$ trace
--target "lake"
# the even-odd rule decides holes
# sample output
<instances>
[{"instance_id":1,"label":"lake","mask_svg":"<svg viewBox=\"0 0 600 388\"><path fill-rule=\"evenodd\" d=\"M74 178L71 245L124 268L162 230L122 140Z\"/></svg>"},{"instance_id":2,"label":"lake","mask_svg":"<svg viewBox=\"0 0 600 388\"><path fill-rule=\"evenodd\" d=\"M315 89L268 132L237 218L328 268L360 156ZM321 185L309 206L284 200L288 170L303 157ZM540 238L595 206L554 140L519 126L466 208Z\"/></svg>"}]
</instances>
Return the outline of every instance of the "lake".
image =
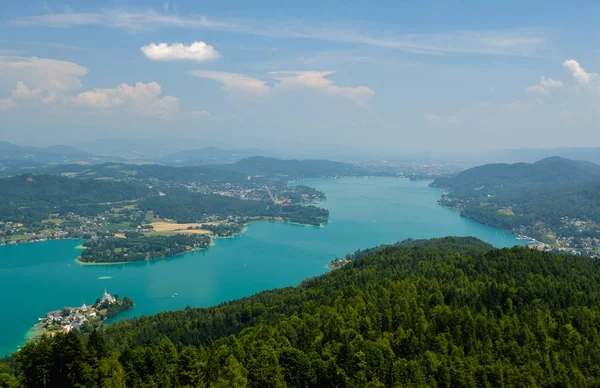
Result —
<instances>
[{"instance_id":1,"label":"lake","mask_svg":"<svg viewBox=\"0 0 600 388\"><path fill-rule=\"evenodd\" d=\"M329 223L321 227L314 227L272 222L251 223L244 233L233 238L215 240L214 246L206 250L186 253L170 258L148 262L119 265L82 266L74 262L80 251L77 247L82 241L66 240L0 246L0 352L0 356L12 353L22 344L29 329L49 310L92 303L105 291L131 297L135 302L135 307L121 316L126 317L153 314L161 311L195 307L204 307L251 295L262 290L295 285L305 279L328 271L326 265L334 258L356 250L410 238L425 238L447 236L475 236L498 247L511 246L524 243L511 235L461 217L454 210L442 207L436 202L444 191L429 187L426 181L413 182L399 178L362 177L358 178L304 180L300 182L325 192L328 199L321 204L330 210Z\"/></svg>"}]
</instances>

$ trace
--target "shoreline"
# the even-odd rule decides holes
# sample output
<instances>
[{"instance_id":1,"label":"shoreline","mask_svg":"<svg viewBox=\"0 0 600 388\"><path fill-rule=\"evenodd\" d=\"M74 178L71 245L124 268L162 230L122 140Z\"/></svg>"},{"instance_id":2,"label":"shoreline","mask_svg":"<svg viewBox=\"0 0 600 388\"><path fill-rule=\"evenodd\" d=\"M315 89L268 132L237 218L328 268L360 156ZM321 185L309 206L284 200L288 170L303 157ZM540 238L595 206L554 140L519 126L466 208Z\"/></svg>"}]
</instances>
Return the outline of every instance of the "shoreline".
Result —
<instances>
[{"instance_id":1,"label":"shoreline","mask_svg":"<svg viewBox=\"0 0 600 388\"><path fill-rule=\"evenodd\" d=\"M242 230L238 233L231 236L215 237L211 236L211 240L209 246L204 248L193 249L171 256L165 256L165 257L147 260L132 261L126 262L84 262L80 260L80 256L79 256L73 260L79 265L86 266L118 265L123 265L137 263L148 262L172 258L188 253L208 249L211 247L216 246L214 240L234 238L243 234L247 231L248 226L253 223L268 222L283 223L305 227L316 227L321 228L325 227L326 222L324 222L319 225L305 224L282 220L281 221L272 219L260 219L258 220L252 220L245 223ZM81 245L76 248L82 247Z\"/></svg>"},{"instance_id":2,"label":"shoreline","mask_svg":"<svg viewBox=\"0 0 600 388\"><path fill-rule=\"evenodd\" d=\"M44 242L52 241L71 240L79 240L84 241L84 239L82 238L66 237L68 238L57 237L59 238L48 238L36 240L29 241L25 241L9 242L0 243L0 246L13 246L26 244L30 244ZM79 249L84 249L82 244L79 245L74 248Z\"/></svg>"},{"instance_id":3,"label":"shoreline","mask_svg":"<svg viewBox=\"0 0 600 388\"><path fill-rule=\"evenodd\" d=\"M177 256L189 253L208 249L215 245L212 238L209 246L201 248L193 249L170 256L167 256L159 258L144 260L133 261L121 262L84 262L80 260L80 256L79 256L73 260L79 265L86 266L92 266L115 265L124 265L138 263L144 263L156 261L166 259L177 257ZM229 238L228 236L223 238ZM235 237L234 235L230 237Z\"/></svg>"},{"instance_id":4,"label":"shoreline","mask_svg":"<svg viewBox=\"0 0 600 388\"><path fill-rule=\"evenodd\" d=\"M535 245L546 244L532 237L513 231L505 229L499 226L491 225L483 223L473 218L463 214L457 207L445 205L438 200L437 202L439 206L449 209L453 210L459 214L459 216L475 222L479 224L497 229L503 232L514 236L517 240L526 242L525 246L530 243L534 243Z\"/></svg>"},{"instance_id":5,"label":"shoreline","mask_svg":"<svg viewBox=\"0 0 600 388\"><path fill-rule=\"evenodd\" d=\"M215 240L233 238L243 234L246 232L249 225L254 223L267 222L282 223L306 227L316 227L323 228L328 221L326 220L318 225L306 224L283 220L279 220L269 217L262 217L259 219L251 220L243 224L243 228L240 232L230 236L214 237L211 232L210 238L211 240L208 246L203 248L194 249L171 256L167 256L155 259L134 261L120 262L84 262L80 260L81 256L77 256L73 261L77 264L83 266L123 265L137 263L154 261L171 258L191 252L203 250L215 246ZM85 248L84 244L86 240L79 238L49 238L41 240L0 244L0 246L19 245L31 243L36 243L52 241L67 240L79 240L83 242L75 247L75 249L84 250Z\"/></svg>"}]
</instances>

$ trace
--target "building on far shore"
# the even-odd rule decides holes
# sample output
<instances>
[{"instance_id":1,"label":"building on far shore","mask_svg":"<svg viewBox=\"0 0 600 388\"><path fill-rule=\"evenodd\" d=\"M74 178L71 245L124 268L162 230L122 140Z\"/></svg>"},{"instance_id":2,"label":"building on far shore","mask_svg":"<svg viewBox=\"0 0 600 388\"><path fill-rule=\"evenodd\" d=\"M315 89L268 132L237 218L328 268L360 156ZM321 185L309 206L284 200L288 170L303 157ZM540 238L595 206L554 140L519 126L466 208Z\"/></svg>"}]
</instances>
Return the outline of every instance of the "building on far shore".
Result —
<instances>
[{"instance_id":1,"label":"building on far shore","mask_svg":"<svg viewBox=\"0 0 600 388\"><path fill-rule=\"evenodd\" d=\"M106 288L104 291L103 297L101 301L102 304L107 303L113 303L116 301L114 297L107 293Z\"/></svg>"}]
</instances>

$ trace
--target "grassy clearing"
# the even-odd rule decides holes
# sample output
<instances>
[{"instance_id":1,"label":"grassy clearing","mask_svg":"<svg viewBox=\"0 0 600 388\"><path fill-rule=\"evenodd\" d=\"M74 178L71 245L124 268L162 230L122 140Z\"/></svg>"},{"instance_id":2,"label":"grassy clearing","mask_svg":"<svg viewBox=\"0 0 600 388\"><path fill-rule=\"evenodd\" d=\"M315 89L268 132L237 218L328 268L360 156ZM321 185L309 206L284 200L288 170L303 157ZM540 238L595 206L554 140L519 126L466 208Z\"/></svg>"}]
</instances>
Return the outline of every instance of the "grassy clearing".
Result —
<instances>
[{"instance_id":1,"label":"grassy clearing","mask_svg":"<svg viewBox=\"0 0 600 388\"><path fill-rule=\"evenodd\" d=\"M54 218L50 218L40 221L43 223L52 223L58 225L64 224L65 220Z\"/></svg>"},{"instance_id":2,"label":"grassy clearing","mask_svg":"<svg viewBox=\"0 0 600 388\"><path fill-rule=\"evenodd\" d=\"M151 224L154 230L153 234L160 233L168 233L175 234L179 233L184 234L210 234L211 232L207 230L199 229L187 229L190 228L195 228L203 226L199 223L187 223L185 224L171 223L163 221L153 222Z\"/></svg>"},{"instance_id":3,"label":"grassy clearing","mask_svg":"<svg viewBox=\"0 0 600 388\"><path fill-rule=\"evenodd\" d=\"M512 209L508 208L498 209L498 213L509 216L515 216L515 214Z\"/></svg>"}]
</instances>

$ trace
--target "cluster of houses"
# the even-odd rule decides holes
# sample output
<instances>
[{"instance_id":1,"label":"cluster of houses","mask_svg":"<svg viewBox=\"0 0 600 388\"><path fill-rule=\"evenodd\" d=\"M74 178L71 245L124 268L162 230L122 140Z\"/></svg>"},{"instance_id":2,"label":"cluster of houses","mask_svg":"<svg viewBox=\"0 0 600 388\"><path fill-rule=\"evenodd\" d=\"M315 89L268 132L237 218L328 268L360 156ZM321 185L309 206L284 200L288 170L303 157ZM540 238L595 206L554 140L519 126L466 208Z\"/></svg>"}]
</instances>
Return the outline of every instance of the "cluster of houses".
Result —
<instances>
[{"instance_id":1,"label":"cluster of houses","mask_svg":"<svg viewBox=\"0 0 600 388\"><path fill-rule=\"evenodd\" d=\"M84 303L81 307L66 307L61 310L56 310L48 312L44 318L39 318L38 326L40 326L50 332L52 337L58 332L62 331L65 334L74 329L80 329L82 325L88 322L92 323L92 321L102 320L103 318L97 307L104 306L116 302L116 299L105 290L101 301L93 306L88 306Z\"/></svg>"}]
</instances>

